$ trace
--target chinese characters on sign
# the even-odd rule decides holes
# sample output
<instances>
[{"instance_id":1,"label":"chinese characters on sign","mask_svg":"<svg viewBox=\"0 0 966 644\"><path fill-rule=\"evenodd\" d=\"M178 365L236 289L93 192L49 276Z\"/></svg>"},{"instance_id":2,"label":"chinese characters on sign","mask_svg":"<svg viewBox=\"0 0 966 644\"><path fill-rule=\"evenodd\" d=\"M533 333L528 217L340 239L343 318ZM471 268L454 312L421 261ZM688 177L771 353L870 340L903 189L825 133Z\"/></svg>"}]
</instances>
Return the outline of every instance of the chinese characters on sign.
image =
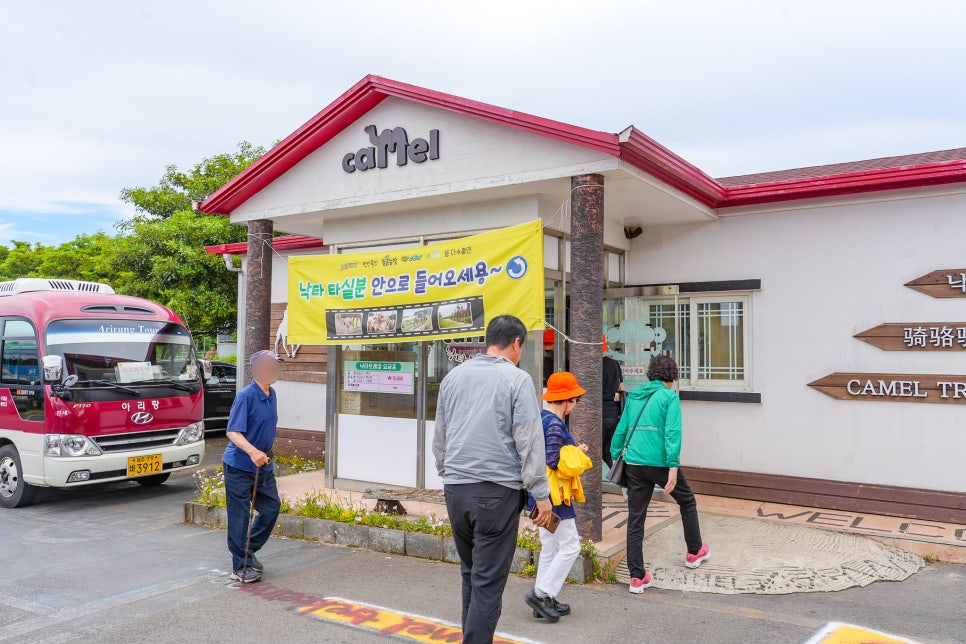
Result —
<instances>
[{"instance_id":1,"label":"chinese characters on sign","mask_svg":"<svg viewBox=\"0 0 966 644\"><path fill-rule=\"evenodd\" d=\"M881 349L889 351L966 351L966 322L955 323L887 323L859 333L855 337Z\"/></svg>"}]
</instances>

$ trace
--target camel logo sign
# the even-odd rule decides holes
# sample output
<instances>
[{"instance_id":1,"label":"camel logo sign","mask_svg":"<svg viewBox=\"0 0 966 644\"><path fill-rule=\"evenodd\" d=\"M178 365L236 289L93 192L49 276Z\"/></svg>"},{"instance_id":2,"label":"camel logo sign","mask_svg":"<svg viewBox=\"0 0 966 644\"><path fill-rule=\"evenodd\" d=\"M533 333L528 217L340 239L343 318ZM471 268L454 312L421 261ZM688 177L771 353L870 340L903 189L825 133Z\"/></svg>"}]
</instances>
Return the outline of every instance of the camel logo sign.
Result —
<instances>
[{"instance_id":1,"label":"camel logo sign","mask_svg":"<svg viewBox=\"0 0 966 644\"><path fill-rule=\"evenodd\" d=\"M342 160L342 169L347 173L352 173L357 170L363 172L376 168L387 168L391 154L395 155L396 166L405 166L409 160L419 164L429 160L439 160L439 129L430 130L428 139L421 138L409 139L407 132L403 127L388 128L379 133L376 125L368 125L364 129L369 138L370 146L345 154Z\"/></svg>"}]
</instances>

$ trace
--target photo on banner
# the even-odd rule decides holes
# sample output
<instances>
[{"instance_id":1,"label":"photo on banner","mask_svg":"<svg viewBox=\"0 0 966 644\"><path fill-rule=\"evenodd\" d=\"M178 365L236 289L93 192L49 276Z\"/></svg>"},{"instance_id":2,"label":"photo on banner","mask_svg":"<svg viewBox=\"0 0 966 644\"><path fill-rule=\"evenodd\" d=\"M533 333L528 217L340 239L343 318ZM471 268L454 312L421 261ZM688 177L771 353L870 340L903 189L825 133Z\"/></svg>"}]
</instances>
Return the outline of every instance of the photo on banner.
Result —
<instances>
[{"instance_id":1,"label":"photo on banner","mask_svg":"<svg viewBox=\"0 0 966 644\"><path fill-rule=\"evenodd\" d=\"M542 221L537 221L450 241L399 250L364 253L290 257L289 263L289 339L296 344L337 344L429 340L482 335L489 320L500 314L516 314L531 330L543 328L544 270Z\"/></svg>"}]
</instances>

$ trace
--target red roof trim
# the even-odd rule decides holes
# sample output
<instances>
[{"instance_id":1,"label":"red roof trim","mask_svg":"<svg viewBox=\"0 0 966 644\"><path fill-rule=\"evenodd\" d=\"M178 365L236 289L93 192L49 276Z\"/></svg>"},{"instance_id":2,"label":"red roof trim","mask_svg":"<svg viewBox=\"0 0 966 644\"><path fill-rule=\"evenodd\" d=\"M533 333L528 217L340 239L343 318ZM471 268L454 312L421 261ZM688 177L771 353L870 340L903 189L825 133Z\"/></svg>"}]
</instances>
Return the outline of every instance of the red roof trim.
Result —
<instances>
[{"instance_id":1,"label":"red roof trim","mask_svg":"<svg viewBox=\"0 0 966 644\"><path fill-rule=\"evenodd\" d=\"M692 164L675 154L665 147L636 128L632 127L622 133L621 138L627 140L620 143L620 158L707 206L713 207L725 197L725 190L719 183Z\"/></svg>"},{"instance_id":2,"label":"red roof trim","mask_svg":"<svg viewBox=\"0 0 966 644\"><path fill-rule=\"evenodd\" d=\"M712 178L693 165L633 127L618 135L591 130L371 75L364 78L203 202L199 208L205 213L227 215L385 99L391 96L466 115L615 156L712 209L955 183L966 182L966 160L917 164L841 173L849 164L837 164L837 170L821 176L757 183L732 183L743 178L733 177L720 181ZM752 181L763 175L748 175L747 180Z\"/></svg>"},{"instance_id":3,"label":"red roof trim","mask_svg":"<svg viewBox=\"0 0 966 644\"><path fill-rule=\"evenodd\" d=\"M576 145L616 155L618 151L617 135L587 129L414 86L370 75L359 82L204 201L198 208L206 213L227 215L377 105L389 95L504 125Z\"/></svg>"},{"instance_id":4,"label":"red roof trim","mask_svg":"<svg viewBox=\"0 0 966 644\"><path fill-rule=\"evenodd\" d=\"M273 248L277 251L294 250L316 248L325 248L326 246L323 240L313 237L298 235L285 236L273 238L272 243ZM247 242L240 242L238 243L224 244L208 246L205 249L207 254L220 255L230 254L233 255L242 255L247 254Z\"/></svg>"},{"instance_id":5,"label":"red roof trim","mask_svg":"<svg viewBox=\"0 0 966 644\"><path fill-rule=\"evenodd\" d=\"M725 199L717 204L718 208L781 202L785 201L837 196L870 192L912 188L966 182L966 161L954 161L942 163L936 163L847 173L787 181L764 183L745 186L734 186L727 188Z\"/></svg>"}]
</instances>

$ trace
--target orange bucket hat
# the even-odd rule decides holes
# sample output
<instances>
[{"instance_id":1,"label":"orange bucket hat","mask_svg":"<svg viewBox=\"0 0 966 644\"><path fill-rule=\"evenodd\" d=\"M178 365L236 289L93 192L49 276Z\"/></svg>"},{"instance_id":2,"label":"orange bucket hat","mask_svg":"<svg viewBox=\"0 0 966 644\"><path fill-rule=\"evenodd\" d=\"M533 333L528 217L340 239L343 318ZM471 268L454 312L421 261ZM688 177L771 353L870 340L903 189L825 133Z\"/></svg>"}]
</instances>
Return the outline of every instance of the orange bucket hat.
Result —
<instances>
[{"instance_id":1,"label":"orange bucket hat","mask_svg":"<svg viewBox=\"0 0 966 644\"><path fill-rule=\"evenodd\" d=\"M555 339L555 334L553 329L546 328L543 333L543 344L545 349L552 349L554 345Z\"/></svg>"},{"instance_id":2,"label":"orange bucket hat","mask_svg":"<svg viewBox=\"0 0 966 644\"><path fill-rule=\"evenodd\" d=\"M586 393L587 390L579 386L577 379L571 372L557 372L550 375L548 380L546 393L543 394L542 399L548 402L558 402L578 398Z\"/></svg>"},{"instance_id":3,"label":"orange bucket hat","mask_svg":"<svg viewBox=\"0 0 966 644\"><path fill-rule=\"evenodd\" d=\"M609 349L607 342L606 334L602 334L602 351L606 353Z\"/></svg>"}]
</instances>

